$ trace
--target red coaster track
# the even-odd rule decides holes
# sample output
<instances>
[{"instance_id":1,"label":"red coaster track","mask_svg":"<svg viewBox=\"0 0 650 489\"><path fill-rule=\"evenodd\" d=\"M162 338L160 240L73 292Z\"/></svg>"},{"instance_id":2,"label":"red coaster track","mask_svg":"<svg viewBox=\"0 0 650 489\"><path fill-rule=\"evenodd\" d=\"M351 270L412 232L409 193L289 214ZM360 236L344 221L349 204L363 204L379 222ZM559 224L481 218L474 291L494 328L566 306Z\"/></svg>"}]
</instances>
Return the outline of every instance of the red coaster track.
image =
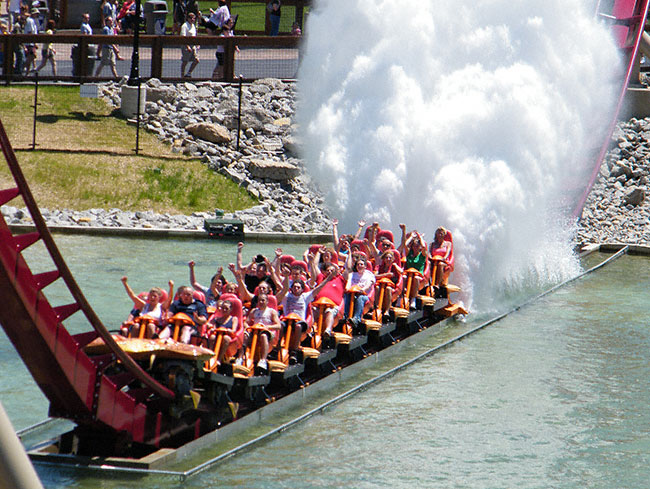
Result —
<instances>
[{"instance_id":1,"label":"red coaster track","mask_svg":"<svg viewBox=\"0 0 650 489\"><path fill-rule=\"evenodd\" d=\"M89 305L60 254L26 182L9 141L4 127L0 121L0 145L17 186L0 191L0 206L21 195L37 228L35 232L18 235L12 233L4 219L0 219L0 295L3 305L0 309L0 323L39 386L50 402L50 415L67 418L92 429L128 433L130 439L136 442L159 444L161 413L148 408L146 401L151 395L159 399L173 399L174 394L143 371L116 343ZM34 275L22 255L23 250L40 240L44 242L56 269ZM42 291L57 279L63 279L75 302L53 308ZM69 333L61 322L78 311L83 311L94 331L74 336ZM83 351L83 347L98 336L102 337L111 350L110 354L91 360ZM113 377L104 374L105 369L117 361L121 362L128 373ZM121 388L137 378L144 387L138 391L123 392Z\"/></svg>"}]
</instances>

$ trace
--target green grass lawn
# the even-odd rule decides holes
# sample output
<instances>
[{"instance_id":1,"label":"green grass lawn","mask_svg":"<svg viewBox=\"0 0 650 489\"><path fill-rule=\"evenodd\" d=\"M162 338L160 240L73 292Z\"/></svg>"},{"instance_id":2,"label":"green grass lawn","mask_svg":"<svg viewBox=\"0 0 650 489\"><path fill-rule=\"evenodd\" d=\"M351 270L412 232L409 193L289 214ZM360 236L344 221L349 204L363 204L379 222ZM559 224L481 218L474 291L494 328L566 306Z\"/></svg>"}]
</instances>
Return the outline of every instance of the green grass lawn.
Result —
<instances>
[{"instance_id":1,"label":"green grass lawn","mask_svg":"<svg viewBox=\"0 0 650 489\"><path fill-rule=\"evenodd\" d=\"M37 151L31 151L33 115L33 87L12 86L0 88L0 116L22 168L39 205L52 209L67 208L81 210L97 207L189 214L196 211L210 211L219 208L229 211L250 207L257 203L251 196L230 180L210 170L198 160L173 153L170 147L162 143L152 134L140 130L140 155L134 155L136 127L127 124L123 118L114 116L106 103L98 99L80 98L78 87L40 86L37 125ZM0 189L15 186L6 165L0 165ZM23 203L12 202L15 207Z\"/></svg>"},{"instance_id":2,"label":"green grass lawn","mask_svg":"<svg viewBox=\"0 0 650 489\"><path fill-rule=\"evenodd\" d=\"M266 5L262 3L248 3L232 2L231 15L239 15L236 27L236 31L255 31L264 32L265 28ZM283 6L280 29L281 33L289 33L295 18L295 7L291 6ZM198 6L204 16L210 16L209 9L217 10L218 6L218 1L201 1ZM166 24L170 32L173 22L173 0L166 0L169 13L166 20ZM309 11L305 8L305 13Z\"/></svg>"}]
</instances>

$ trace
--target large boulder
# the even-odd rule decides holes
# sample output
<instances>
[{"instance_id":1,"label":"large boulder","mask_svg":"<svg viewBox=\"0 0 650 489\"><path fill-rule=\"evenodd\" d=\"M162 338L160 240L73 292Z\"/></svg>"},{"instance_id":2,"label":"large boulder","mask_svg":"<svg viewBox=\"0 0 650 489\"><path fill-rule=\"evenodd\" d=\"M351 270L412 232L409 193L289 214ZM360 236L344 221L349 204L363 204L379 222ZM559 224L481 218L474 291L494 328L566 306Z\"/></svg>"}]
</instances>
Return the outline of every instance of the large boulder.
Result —
<instances>
[{"instance_id":1,"label":"large boulder","mask_svg":"<svg viewBox=\"0 0 650 489\"><path fill-rule=\"evenodd\" d=\"M185 128L189 133L198 138L218 144L229 144L232 139L229 130L225 127L215 123L194 123L186 126Z\"/></svg>"},{"instance_id":2,"label":"large boulder","mask_svg":"<svg viewBox=\"0 0 650 489\"><path fill-rule=\"evenodd\" d=\"M298 167L288 162L281 161L254 159L248 163L247 168L251 175L256 178L282 181L289 180L296 177L301 173Z\"/></svg>"}]
</instances>

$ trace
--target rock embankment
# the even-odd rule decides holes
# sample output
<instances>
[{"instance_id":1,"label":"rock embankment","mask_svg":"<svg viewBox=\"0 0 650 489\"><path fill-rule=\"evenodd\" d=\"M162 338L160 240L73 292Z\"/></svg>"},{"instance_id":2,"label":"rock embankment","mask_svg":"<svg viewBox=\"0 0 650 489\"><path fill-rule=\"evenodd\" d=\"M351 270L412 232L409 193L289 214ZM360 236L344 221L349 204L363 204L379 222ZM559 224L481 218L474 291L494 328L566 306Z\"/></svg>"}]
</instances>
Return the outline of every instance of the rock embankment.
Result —
<instances>
[{"instance_id":1,"label":"rock embankment","mask_svg":"<svg viewBox=\"0 0 650 489\"><path fill-rule=\"evenodd\" d=\"M145 128L158 135L160 140L171 145L173 150L201 158L208 167L232 180L259 200L259 205L249 209L235 212L225 216L241 219L249 231L298 232L328 232L331 228L331 220L326 213L323 199L304 171L303 162L298 156L299 149L293 134L296 128L292 120L295 111L296 97L294 86L275 79L263 79L242 87L241 102L241 121L237 120L240 102L239 87L210 82L165 85L157 80L147 81L147 100L143 122ZM114 103L119 101L117 85L105 85L104 92Z\"/></svg>"},{"instance_id":2,"label":"rock embankment","mask_svg":"<svg viewBox=\"0 0 650 489\"><path fill-rule=\"evenodd\" d=\"M157 80L149 80L143 125L176 152L198 157L213 170L231 179L260 200L258 206L224 216L243 220L247 232L329 232L331 224L321 195L305 173L298 143L294 136L295 86L275 79L264 79L242 87L241 132L237 131L239 106L238 87L209 82L166 85ZM650 122L649 118L641 120L633 119L619 123L612 140L612 148L603 162L598 180L589 196L575 235L576 244L611 242L650 243L650 209L646 203L646 196L649 192ZM43 212L48 224L62 226L89 226L202 230L204 218L213 216L212 212L200 212L187 216L97 209L84 211L55 210ZM31 220L24 209L3 206L2 211L10 224L29 224ZM120 103L120 83L109 83L99 86L102 96L117 107Z\"/></svg>"},{"instance_id":3,"label":"rock embankment","mask_svg":"<svg viewBox=\"0 0 650 489\"><path fill-rule=\"evenodd\" d=\"M650 159L650 118L640 120L633 119L619 123L612 137L612 146L601 166L599 178L588 197L577 230L575 240L577 244L583 244L613 242L622 242L634 244L650 244L650 209L645 198L650 191L650 170L648 166Z\"/></svg>"}]
</instances>

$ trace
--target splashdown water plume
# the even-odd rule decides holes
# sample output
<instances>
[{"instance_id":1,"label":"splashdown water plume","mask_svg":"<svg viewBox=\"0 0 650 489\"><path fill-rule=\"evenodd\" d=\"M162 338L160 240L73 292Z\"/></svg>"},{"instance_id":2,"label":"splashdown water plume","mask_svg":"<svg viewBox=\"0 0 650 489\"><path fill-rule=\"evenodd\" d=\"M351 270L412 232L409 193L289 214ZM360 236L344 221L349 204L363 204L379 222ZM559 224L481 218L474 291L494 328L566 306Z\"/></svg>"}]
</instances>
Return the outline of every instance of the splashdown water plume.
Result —
<instances>
[{"instance_id":1,"label":"splashdown water plume","mask_svg":"<svg viewBox=\"0 0 650 489\"><path fill-rule=\"evenodd\" d=\"M492 291L557 280L575 273L579 266L571 251L569 232L553 213L563 179L585 160L581 151L595 120L607 124L605 115L614 101L613 73L619 61L607 30L594 20L593 3L577 0L445 0L319 0L310 13L300 77L301 100L298 117L303 131L307 164L344 228L351 229L359 218L376 221L395 231L400 221L425 233L429 241L438 224L454 231L457 265L454 280L474 294L475 307L485 308L495 295Z\"/></svg>"}]
</instances>

